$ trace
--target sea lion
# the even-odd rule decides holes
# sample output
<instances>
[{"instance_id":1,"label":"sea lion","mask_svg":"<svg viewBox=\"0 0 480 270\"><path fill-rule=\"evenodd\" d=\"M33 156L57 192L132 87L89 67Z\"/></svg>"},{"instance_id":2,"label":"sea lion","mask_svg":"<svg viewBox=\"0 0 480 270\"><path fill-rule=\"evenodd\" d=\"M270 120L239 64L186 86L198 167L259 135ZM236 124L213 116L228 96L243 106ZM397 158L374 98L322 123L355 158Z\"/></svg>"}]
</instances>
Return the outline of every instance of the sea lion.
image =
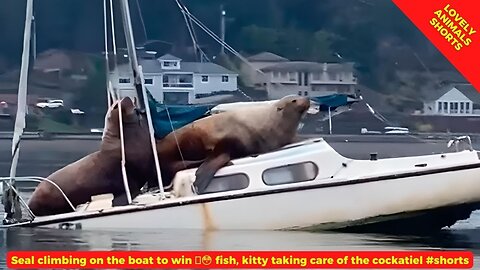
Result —
<instances>
[{"instance_id":1,"label":"sea lion","mask_svg":"<svg viewBox=\"0 0 480 270\"><path fill-rule=\"evenodd\" d=\"M296 136L299 123L310 107L310 100L305 97L290 95L272 103L236 109L208 116L193 122L169 134L157 142L157 152L159 156L164 186L170 186L176 173L181 170L197 167L196 178L194 185L198 193L202 193L217 171L222 167L229 164L231 160L256 154L268 152L282 147L292 142Z\"/></svg>"},{"instance_id":2,"label":"sea lion","mask_svg":"<svg viewBox=\"0 0 480 270\"><path fill-rule=\"evenodd\" d=\"M125 166L132 198L139 194L141 188L150 177L156 178L152 150L150 143L148 126L145 118L140 111L135 108L134 101L127 97L112 104L106 116L105 129L99 150L88 155L56 171L47 177L59 186L75 207L90 200L92 196L112 192L114 196L113 205L121 205L126 203L126 195L122 175L121 162L122 158L121 149L118 102L120 102L122 113L125 153ZM48 215L71 212L71 208L58 189L47 181L43 181L37 186L28 203L29 207L36 216Z\"/></svg>"}]
</instances>

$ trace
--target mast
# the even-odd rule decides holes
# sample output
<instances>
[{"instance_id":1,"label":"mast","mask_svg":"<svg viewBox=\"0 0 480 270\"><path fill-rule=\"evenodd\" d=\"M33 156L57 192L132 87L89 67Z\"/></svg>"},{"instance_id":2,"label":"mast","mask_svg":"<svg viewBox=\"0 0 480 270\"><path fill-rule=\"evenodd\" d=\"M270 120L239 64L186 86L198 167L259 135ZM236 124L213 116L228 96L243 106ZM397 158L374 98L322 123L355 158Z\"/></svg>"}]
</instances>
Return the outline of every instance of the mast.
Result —
<instances>
[{"instance_id":1,"label":"mast","mask_svg":"<svg viewBox=\"0 0 480 270\"><path fill-rule=\"evenodd\" d=\"M104 28L104 36L105 56L105 62L106 68L105 66L106 74L106 84L107 104L107 108L111 106L113 101L111 99L115 97L111 94L110 81L110 71L109 67L108 50L108 38L107 31L108 33L107 24L107 0L104 0L103 5Z\"/></svg>"},{"instance_id":2,"label":"mast","mask_svg":"<svg viewBox=\"0 0 480 270\"><path fill-rule=\"evenodd\" d=\"M3 183L5 189L2 198L5 209L6 216L4 222L17 221L22 218L22 214L20 204L19 197L15 189L15 179L17 166L19 155L20 138L25 127L25 118L27 102L27 84L28 76L29 56L31 40L31 28L33 13L33 0L26 0L26 11L23 46L22 60L19 83L18 93L17 110L13 137L12 142L12 160L10 172L10 179L8 185Z\"/></svg>"},{"instance_id":3,"label":"mast","mask_svg":"<svg viewBox=\"0 0 480 270\"><path fill-rule=\"evenodd\" d=\"M226 12L224 8L223 3L220 8L221 12L221 26L220 24L221 32L221 40L223 44L225 41L225 18ZM220 52L222 55L225 54L224 48L226 47L222 44L221 45L221 50Z\"/></svg>"},{"instance_id":4,"label":"mast","mask_svg":"<svg viewBox=\"0 0 480 270\"><path fill-rule=\"evenodd\" d=\"M136 89L136 96L140 101L138 105L142 108L144 101L142 95L142 87L143 83L141 80L138 69L138 62L136 54L136 49L134 40L130 14L128 0L120 0L120 7L122 15L124 32L125 34L127 48L132 70L134 77L134 85Z\"/></svg>"},{"instance_id":5,"label":"mast","mask_svg":"<svg viewBox=\"0 0 480 270\"><path fill-rule=\"evenodd\" d=\"M118 72L117 67L118 69L117 60L117 50L116 43L115 26L113 2L112 0L109 0L110 12L111 33L112 37L113 60L113 65L114 63L113 71ZM111 82L110 73L107 78L108 78L110 82L108 88L112 91L111 95L116 98L113 99L118 99L120 98L117 92L118 92L118 86L115 90Z\"/></svg>"},{"instance_id":6,"label":"mast","mask_svg":"<svg viewBox=\"0 0 480 270\"><path fill-rule=\"evenodd\" d=\"M161 199L165 198L163 185L159 163L158 158L156 147L154 134L153 125L149 108L148 100L146 94L142 69L139 65L138 62L133 34L129 9L128 2L127 0L121 0L121 9L123 21L123 25L124 29L127 47L130 61L134 77L134 84L136 89L137 95L137 100L140 101L136 105L146 111L147 121L149 129L150 138L152 150L154 157L155 164L158 182L160 190Z\"/></svg>"}]
</instances>

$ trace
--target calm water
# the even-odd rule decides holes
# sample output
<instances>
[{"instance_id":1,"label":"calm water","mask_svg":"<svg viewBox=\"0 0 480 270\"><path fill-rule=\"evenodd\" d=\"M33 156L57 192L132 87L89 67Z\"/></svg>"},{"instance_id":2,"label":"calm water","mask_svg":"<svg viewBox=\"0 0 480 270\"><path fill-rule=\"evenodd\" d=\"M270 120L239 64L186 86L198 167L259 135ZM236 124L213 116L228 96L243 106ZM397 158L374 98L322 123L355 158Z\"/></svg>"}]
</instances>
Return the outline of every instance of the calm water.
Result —
<instances>
[{"instance_id":1,"label":"calm water","mask_svg":"<svg viewBox=\"0 0 480 270\"><path fill-rule=\"evenodd\" d=\"M458 223L451 229L438 234L424 237L363 234L248 231L219 232L205 233L198 231L182 231L178 230L156 231L65 231L42 229L13 229L0 231L0 269L6 268L5 252L9 250L206 250L359 250L372 249L381 250L432 249L467 249L476 253L476 261L480 256L480 214L474 213L470 219ZM17 175L35 175L46 176L53 171L95 150L99 146L97 141L23 141ZM446 150L446 142L420 144L371 142L362 144L356 143L336 142L331 145L343 155L355 158L368 159L368 152L378 152L380 157L391 157L418 154L438 153ZM1 155L0 160L0 175L8 175L9 169L8 155ZM0 153L9 153L10 141L0 140ZM23 195L28 198L29 193Z\"/></svg>"}]
</instances>

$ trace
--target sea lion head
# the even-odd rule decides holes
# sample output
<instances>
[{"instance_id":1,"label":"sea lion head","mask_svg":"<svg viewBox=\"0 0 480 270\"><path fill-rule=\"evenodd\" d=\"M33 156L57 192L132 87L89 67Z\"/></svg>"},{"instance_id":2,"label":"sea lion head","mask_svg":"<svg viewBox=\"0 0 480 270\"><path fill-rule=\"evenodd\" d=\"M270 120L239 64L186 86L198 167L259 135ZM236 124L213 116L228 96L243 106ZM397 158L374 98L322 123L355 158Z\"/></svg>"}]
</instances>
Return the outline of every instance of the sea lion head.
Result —
<instances>
[{"instance_id":1,"label":"sea lion head","mask_svg":"<svg viewBox=\"0 0 480 270\"><path fill-rule=\"evenodd\" d=\"M281 114L284 116L295 117L293 118L299 120L304 117L307 111L310 107L310 101L308 98L295 95L289 95L284 97L275 103L277 113Z\"/></svg>"},{"instance_id":2,"label":"sea lion head","mask_svg":"<svg viewBox=\"0 0 480 270\"><path fill-rule=\"evenodd\" d=\"M295 134L301 121L305 116L307 112L310 107L310 101L308 98L295 95L289 95L282 98L273 104L275 108L274 113L274 122L278 122L280 124L276 128L280 133L284 133L286 138L288 138L294 134Z\"/></svg>"},{"instance_id":3,"label":"sea lion head","mask_svg":"<svg viewBox=\"0 0 480 270\"><path fill-rule=\"evenodd\" d=\"M119 108L121 108L121 112L124 134L132 133L136 133L136 136L140 135L140 132L143 135L148 134L148 127L145 120L146 120L145 113L136 107L136 98L132 99L129 97L125 97L120 100L116 100L110 107L106 115L105 119L105 123L104 132L102 137L102 141L105 141L107 139L111 141L120 139L120 121L119 116L120 112Z\"/></svg>"},{"instance_id":4,"label":"sea lion head","mask_svg":"<svg viewBox=\"0 0 480 270\"><path fill-rule=\"evenodd\" d=\"M129 97L125 97L120 100L118 100L113 104L112 104L110 112L108 116L108 122L114 121L118 126L119 120L119 114L120 112L118 108L121 107L122 117L123 123L131 123L138 122L142 118L142 114L140 110L136 107L135 102L136 104L136 98L132 99Z\"/></svg>"}]
</instances>

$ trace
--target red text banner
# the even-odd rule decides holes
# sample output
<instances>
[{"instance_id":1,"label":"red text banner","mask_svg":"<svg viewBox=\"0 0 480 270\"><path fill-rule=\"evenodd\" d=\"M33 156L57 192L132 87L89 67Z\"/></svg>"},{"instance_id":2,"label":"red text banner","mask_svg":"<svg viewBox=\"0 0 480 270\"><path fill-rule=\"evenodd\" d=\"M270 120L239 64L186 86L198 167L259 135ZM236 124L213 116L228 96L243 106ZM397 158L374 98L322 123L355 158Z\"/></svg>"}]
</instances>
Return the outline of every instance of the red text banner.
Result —
<instances>
[{"instance_id":1,"label":"red text banner","mask_svg":"<svg viewBox=\"0 0 480 270\"><path fill-rule=\"evenodd\" d=\"M480 66L479 62L480 56L480 1L476 0L392 0L396 5L452 64L479 92L480 90Z\"/></svg>"},{"instance_id":2,"label":"red text banner","mask_svg":"<svg viewBox=\"0 0 480 270\"><path fill-rule=\"evenodd\" d=\"M471 269L473 265L473 253L465 251L318 251L180 251L79 251L75 252L65 251L9 251L7 255L7 264L9 268L18 269L69 268L86 269L131 268L129 269L176 268L207 269L222 268L249 269L253 268L284 269L300 268L319 269Z\"/></svg>"}]
</instances>

